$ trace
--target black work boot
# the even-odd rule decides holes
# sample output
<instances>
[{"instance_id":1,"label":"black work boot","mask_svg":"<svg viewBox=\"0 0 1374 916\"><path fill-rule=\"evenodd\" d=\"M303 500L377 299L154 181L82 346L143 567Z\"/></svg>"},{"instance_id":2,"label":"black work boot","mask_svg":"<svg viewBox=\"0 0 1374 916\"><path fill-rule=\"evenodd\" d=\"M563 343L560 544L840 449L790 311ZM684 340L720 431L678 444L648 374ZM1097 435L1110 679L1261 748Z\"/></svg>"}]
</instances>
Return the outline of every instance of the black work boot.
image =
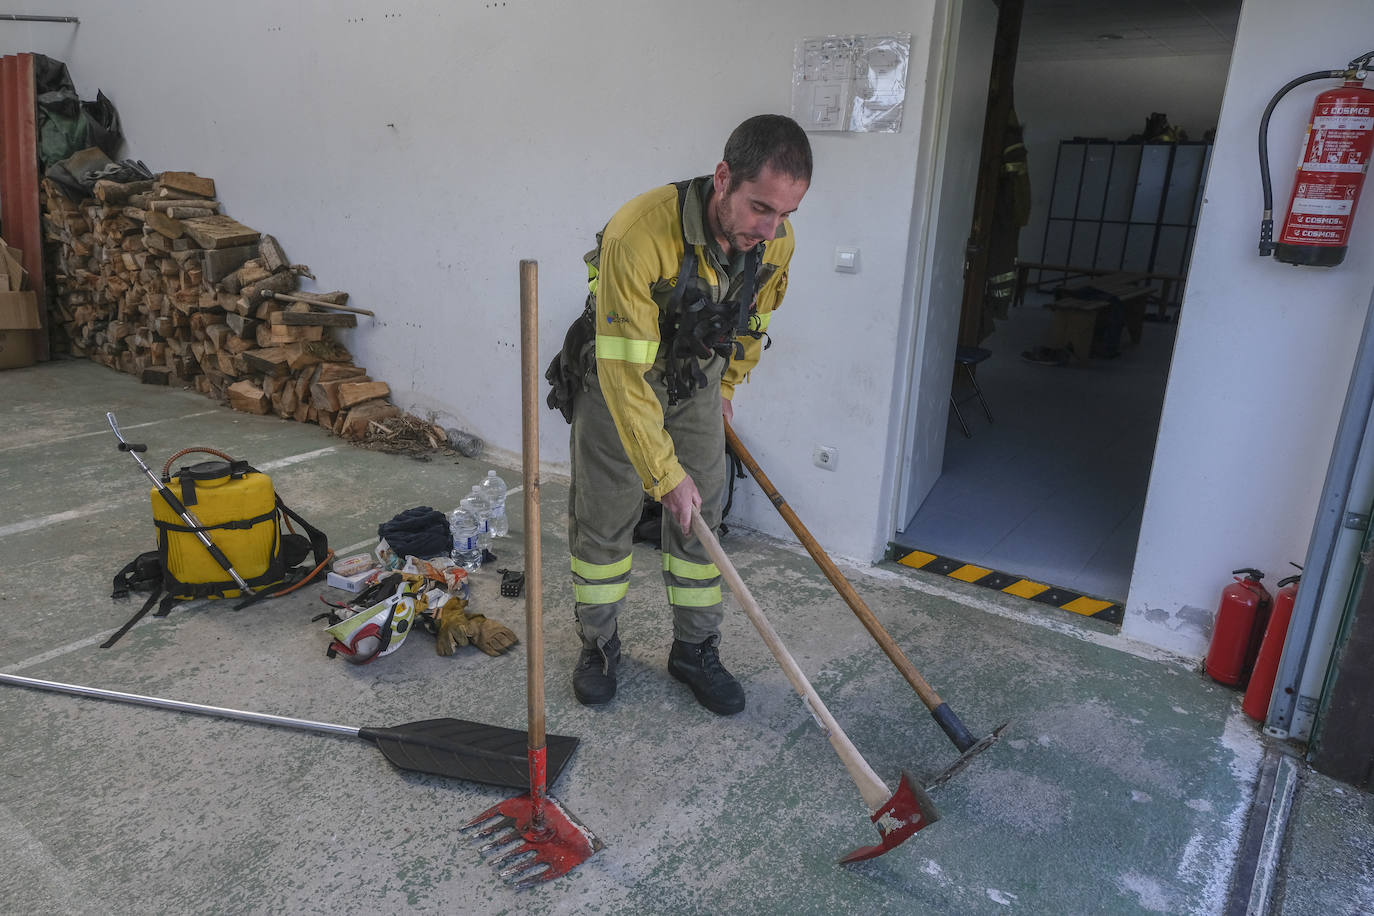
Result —
<instances>
[{"instance_id":1,"label":"black work boot","mask_svg":"<svg viewBox=\"0 0 1374 916\"><path fill-rule=\"evenodd\" d=\"M616 668L620 658L620 643L617 632L601 648L594 642L589 643L584 640L572 680L575 695L580 704L593 706L607 704L616 694Z\"/></svg>"},{"instance_id":2,"label":"black work boot","mask_svg":"<svg viewBox=\"0 0 1374 916\"><path fill-rule=\"evenodd\" d=\"M722 666L717 649L718 636L712 636L697 645L674 639L667 667L670 675L688 686L700 704L717 715L732 715L745 709L745 696L741 684Z\"/></svg>"}]
</instances>

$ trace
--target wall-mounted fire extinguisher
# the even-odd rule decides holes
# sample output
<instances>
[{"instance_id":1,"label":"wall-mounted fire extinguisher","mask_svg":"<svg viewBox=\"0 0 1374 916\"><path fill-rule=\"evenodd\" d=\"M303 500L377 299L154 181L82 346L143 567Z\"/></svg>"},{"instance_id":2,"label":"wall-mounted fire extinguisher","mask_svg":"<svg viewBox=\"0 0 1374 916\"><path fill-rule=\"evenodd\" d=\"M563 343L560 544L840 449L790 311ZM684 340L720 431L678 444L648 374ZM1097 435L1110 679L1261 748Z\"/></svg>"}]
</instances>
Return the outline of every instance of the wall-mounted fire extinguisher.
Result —
<instances>
[{"instance_id":1,"label":"wall-mounted fire extinguisher","mask_svg":"<svg viewBox=\"0 0 1374 916\"><path fill-rule=\"evenodd\" d=\"M1230 686L1243 686L1250 675L1272 607L1272 596L1261 583L1264 573L1254 568L1233 569L1233 576L1245 575L1244 579L1237 579L1223 590L1205 663L1206 673L1217 682Z\"/></svg>"},{"instance_id":2,"label":"wall-mounted fire extinguisher","mask_svg":"<svg viewBox=\"0 0 1374 916\"><path fill-rule=\"evenodd\" d=\"M1293 575L1278 581L1272 613L1262 639L1242 705L1243 711L1253 719L1263 722L1267 716L1279 664L1295 602L1301 576Z\"/></svg>"},{"instance_id":3,"label":"wall-mounted fire extinguisher","mask_svg":"<svg viewBox=\"0 0 1374 916\"><path fill-rule=\"evenodd\" d=\"M1374 148L1374 90L1363 86L1373 55L1374 50L1352 61L1345 69L1312 72L1288 82L1270 101L1260 122L1259 153L1264 204L1259 253L1285 263L1312 266L1336 266L1345 259L1353 217ZM1276 243L1273 238L1272 199L1267 143L1269 119L1279 100L1294 87L1316 79L1344 79L1344 85L1319 94L1314 103L1288 209Z\"/></svg>"}]
</instances>

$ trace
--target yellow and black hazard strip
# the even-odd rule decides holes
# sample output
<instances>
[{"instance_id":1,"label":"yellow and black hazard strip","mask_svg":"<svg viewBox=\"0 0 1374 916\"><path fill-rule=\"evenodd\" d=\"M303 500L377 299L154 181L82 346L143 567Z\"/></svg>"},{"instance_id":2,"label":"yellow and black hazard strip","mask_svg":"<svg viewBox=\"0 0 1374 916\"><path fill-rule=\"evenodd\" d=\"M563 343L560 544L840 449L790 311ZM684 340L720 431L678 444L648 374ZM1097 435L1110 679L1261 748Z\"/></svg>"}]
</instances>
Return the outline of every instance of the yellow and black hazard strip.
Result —
<instances>
[{"instance_id":1,"label":"yellow and black hazard strip","mask_svg":"<svg viewBox=\"0 0 1374 916\"><path fill-rule=\"evenodd\" d=\"M1122 622L1125 608L1119 603L1084 595L1078 592L1053 586L923 551L892 545L889 555L899 564L989 588L1082 615L1118 624Z\"/></svg>"}]
</instances>

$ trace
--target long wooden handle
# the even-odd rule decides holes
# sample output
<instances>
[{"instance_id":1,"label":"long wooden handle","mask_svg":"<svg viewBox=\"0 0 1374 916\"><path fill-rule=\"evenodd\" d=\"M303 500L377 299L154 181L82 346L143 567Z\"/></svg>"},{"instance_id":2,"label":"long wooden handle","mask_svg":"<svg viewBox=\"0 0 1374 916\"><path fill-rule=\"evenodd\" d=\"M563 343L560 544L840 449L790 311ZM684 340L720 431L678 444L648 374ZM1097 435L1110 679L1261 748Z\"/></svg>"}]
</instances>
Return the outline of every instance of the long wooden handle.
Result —
<instances>
[{"instance_id":1,"label":"long wooden handle","mask_svg":"<svg viewBox=\"0 0 1374 916\"><path fill-rule=\"evenodd\" d=\"M323 308L376 317L375 313L369 310L345 305L340 303L332 302L320 297L297 294L282 293L269 291L264 291L263 295L267 298L278 300L305 303Z\"/></svg>"},{"instance_id":2,"label":"long wooden handle","mask_svg":"<svg viewBox=\"0 0 1374 916\"><path fill-rule=\"evenodd\" d=\"M538 412L540 402L538 381L540 376L538 349L538 261L526 259L520 262L522 403L522 441L526 612L527 616L526 639L529 748L543 748L545 741L544 657L543 659L540 490Z\"/></svg>"},{"instance_id":3,"label":"long wooden handle","mask_svg":"<svg viewBox=\"0 0 1374 916\"><path fill-rule=\"evenodd\" d=\"M777 491L726 421L725 434L729 446L749 472L832 584L895 666L916 692L928 709L933 711L944 702L903 653L875 616L785 500Z\"/></svg>"},{"instance_id":4,"label":"long wooden handle","mask_svg":"<svg viewBox=\"0 0 1374 916\"><path fill-rule=\"evenodd\" d=\"M705 547L743 609L762 637L794 688L806 703L826 734L857 787L870 811L875 812L889 801L892 794L882 780L871 768L834 719L784 645L695 507L692 511L692 530Z\"/></svg>"}]
</instances>

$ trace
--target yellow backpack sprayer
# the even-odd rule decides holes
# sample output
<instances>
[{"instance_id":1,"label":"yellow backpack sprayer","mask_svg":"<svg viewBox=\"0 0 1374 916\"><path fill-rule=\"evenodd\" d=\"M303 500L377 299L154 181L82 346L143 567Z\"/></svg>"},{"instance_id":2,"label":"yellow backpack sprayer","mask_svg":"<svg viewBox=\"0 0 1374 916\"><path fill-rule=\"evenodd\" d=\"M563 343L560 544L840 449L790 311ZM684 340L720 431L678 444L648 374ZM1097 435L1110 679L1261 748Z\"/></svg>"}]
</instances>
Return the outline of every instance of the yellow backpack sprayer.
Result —
<instances>
[{"instance_id":1,"label":"yellow backpack sprayer","mask_svg":"<svg viewBox=\"0 0 1374 916\"><path fill-rule=\"evenodd\" d=\"M159 547L129 562L114 579L113 599L127 598L130 589L149 587L153 591L141 609L101 646L108 649L134 626L161 596L161 604L155 616L166 616L176 602L202 598L241 598L235 609L294 590L317 576L332 558L325 535L284 504L276 494L270 478L246 463L211 448L187 448L176 453L166 463L159 478L139 456L148 446L126 441L112 412L105 415L119 442L118 450L129 453L152 483L151 500ZM172 473L172 463L191 453L206 453L220 458L185 466ZM307 534L281 533L282 515L300 524ZM314 556L314 568L296 570L308 554Z\"/></svg>"}]
</instances>

